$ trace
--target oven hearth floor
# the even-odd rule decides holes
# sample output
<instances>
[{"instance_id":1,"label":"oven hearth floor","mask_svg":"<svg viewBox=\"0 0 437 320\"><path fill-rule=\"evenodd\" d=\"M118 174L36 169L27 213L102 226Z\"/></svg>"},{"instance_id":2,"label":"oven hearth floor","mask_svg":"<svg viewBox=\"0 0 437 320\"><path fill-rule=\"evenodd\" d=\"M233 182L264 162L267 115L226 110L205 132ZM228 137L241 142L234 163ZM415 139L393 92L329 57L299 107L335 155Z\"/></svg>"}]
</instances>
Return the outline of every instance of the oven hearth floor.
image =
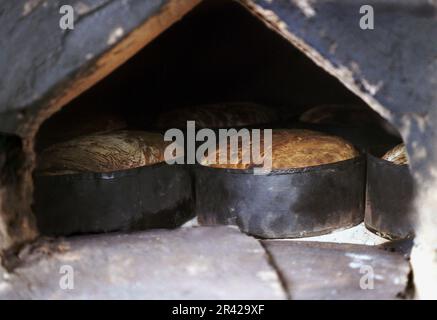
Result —
<instances>
[{"instance_id":1,"label":"oven hearth floor","mask_svg":"<svg viewBox=\"0 0 437 320\"><path fill-rule=\"evenodd\" d=\"M15 256L3 261L4 268L0 267L0 299L247 299L394 299L404 297L409 282L410 266L403 246L398 247L387 243L375 246L345 243L285 240L259 240L241 233L234 227L207 227L187 226L173 230L156 230L125 234L117 233L56 239L42 239L25 247ZM73 273L73 288L66 288L61 285L66 276L60 272L66 265Z\"/></svg>"}]
</instances>

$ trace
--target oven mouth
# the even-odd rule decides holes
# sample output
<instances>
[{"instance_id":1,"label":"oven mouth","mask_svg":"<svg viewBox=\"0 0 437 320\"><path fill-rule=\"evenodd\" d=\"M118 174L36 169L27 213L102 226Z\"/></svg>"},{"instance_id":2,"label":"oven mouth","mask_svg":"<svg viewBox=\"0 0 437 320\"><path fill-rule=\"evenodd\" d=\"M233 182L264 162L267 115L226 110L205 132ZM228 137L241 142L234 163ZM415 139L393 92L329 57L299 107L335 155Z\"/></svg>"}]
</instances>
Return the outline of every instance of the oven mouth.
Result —
<instances>
[{"instance_id":1,"label":"oven mouth","mask_svg":"<svg viewBox=\"0 0 437 320\"><path fill-rule=\"evenodd\" d=\"M278 122L252 125L246 128L288 128L295 125L299 115L310 108L323 104L357 105L375 114L373 110L335 78L312 61L299 50L240 4L233 1L224 1L213 5L202 3L102 80L94 85L43 122L35 135L34 148L37 162L40 153L47 147L81 135L88 135L99 125L101 132L110 132L114 130L139 130L164 133L154 126L158 115L165 112L195 106L244 102L267 106L282 116ZM268 176L300 174L338 170L342 167L359 163L365 157L361 155L356 158L318 166L290 169L272 169ZM66 180L103 181L109 178L135 175L137 168L107 173L89 173L69 174ZM197 169L220 173L248 175L253 174L253 168L246 170L201 167ZM354 130L353 123L335 126L339 130ZM322 132L331 130L331 125L316 125ZM360 134L365 134L366 129L362 127L355 130ZM223 15L227 17L226 26L221 23ZM34 178L42 178L35 170ZM154 164L157 168L167 164ZM195 164L190 170L197 170ZM221 128L211 128L216 131Z\"/></svg>"}]
</instances>

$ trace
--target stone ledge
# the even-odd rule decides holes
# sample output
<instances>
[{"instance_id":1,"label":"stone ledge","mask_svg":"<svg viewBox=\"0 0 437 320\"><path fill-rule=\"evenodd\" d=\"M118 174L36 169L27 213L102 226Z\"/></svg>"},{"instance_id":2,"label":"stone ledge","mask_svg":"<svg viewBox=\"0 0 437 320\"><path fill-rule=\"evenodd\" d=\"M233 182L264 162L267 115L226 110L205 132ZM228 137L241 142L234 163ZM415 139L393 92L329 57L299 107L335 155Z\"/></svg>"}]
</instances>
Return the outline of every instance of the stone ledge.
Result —
<instances>
[{"instance_id":1,"label":"stone ledge","mask_svg":"<svg viewBox=\"0 0 437 320\"><path fill-rule=\"evenodd\" d=\"M229 227L197 227L172 230L160 230L130 234L110 234L94 236L85 236L52 241L42 240L22 250L19 255L20 262L13 271L0 279L0 299L284 299L286 296L275 271L268 263L264 250L258 241ZM60 274L60 267L67 265L74 269L74 290L61 289L59 283L64 274Z\"/></svg>"}]
</instances>

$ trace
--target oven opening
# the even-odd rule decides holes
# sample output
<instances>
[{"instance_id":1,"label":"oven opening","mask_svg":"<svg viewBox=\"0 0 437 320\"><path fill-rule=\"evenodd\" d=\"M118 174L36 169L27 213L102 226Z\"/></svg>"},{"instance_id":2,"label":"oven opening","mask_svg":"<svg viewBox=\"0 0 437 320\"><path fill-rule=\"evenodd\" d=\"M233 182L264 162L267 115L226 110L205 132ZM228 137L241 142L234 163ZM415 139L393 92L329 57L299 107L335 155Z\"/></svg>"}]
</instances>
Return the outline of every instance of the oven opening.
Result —
<instances>
[{"instance_id":1,"label":"oven opening","mask_svg":"<svg viewBox=\"0 0 437 320\"><path fill-rule=\"evenodd\" d=\"M348 139L362 152L375 149L375 154L379 157L402 142L398 131L346 88L335 78L319 67L302 53L238 3L231 1L209 1L201 4L111 74L65 106L42 124L36 136L35 146L37 165L34 174L34 209L40 233L51 235L68 235L117 231L126 231L156 227L176 227L192 218L195 211L194 206L184 203L193 199L182 193L182 189L192 190L193 185L185 185L178 189L177 204L161 207L151 199L150 215L164 211L170 213L148 221L137 216L130 222L129 213L122 211L132 209L138 199L129 195L129 189L107 198L107 202L119 201L120 210L112 213L105 212L108 208L102 207L101 212L93 212L96 228L87 228L87 222L78 215L69 219L75 228L69 226L59 215L65 214L60 203L50 217L44 215L45 206L57 202L56 195L61 195L70 201L69 207L78 205L73 194L86 193L92 198L102 181L112 181L109 173L128 171L130 162L117 159L111 162L105 156L107 151L98 149L86 152L76 160L75 170L47 165L54 159L44 157L45 151L61 146L65 147L52 154L72 165L70 158L66 158L77 145L84 142L85 148L94 148L96 143L82 140L91 137L131 132L144 132L159 134L164 132L157 123L163 114L187 108L217 105L228 105L251 104L265 107L279 115L270 123L273 128L294 128L314 130ZM87 160L89 156L94 162L94 168L99 166L98 161L103 161L104 172L83 171ZM42 171L44 177L59 178L56 183L36 182ZM92 200L74 209L80 211L95 205ZM190 174L181 173L180 180L191 180ZM154 173L144 180L144 184L153 182ZM166 171L166 180L176 174ZM77 180L86 181L86 187L79 183L75 184ZM113 183L126 183L126 180L114 180ZM37 203L43 193L44 203ZM171 213L177 207L176 219ZM68 186L63 191L63 180ZM129 179L122 172L123 179ZM117 143L122 143L117 135ZM94 210L100 211L97 205Z\"/></svg>"}]
</instances>

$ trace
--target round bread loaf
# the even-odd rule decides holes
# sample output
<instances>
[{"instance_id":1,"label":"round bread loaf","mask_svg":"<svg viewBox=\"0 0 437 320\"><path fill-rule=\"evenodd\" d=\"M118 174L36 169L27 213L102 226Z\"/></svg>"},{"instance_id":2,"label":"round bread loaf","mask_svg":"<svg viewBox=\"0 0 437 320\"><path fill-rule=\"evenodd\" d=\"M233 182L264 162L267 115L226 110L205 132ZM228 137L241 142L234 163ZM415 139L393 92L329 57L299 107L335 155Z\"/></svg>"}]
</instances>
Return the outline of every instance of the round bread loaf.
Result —
<instances>
[{"instance_id":1,"label":"round bread loaf","mask_svg":"<svg viewBox=\"0 0 437 320\"><path fill-rule=\"evenodd\" d=\"M356 126L375 125L379 125L383 120L379 115L368 109L355 105L323 105L321 106L313 107L302 114L299 119L302 122L315 124Z\"/></svg>"},{"instance_id":2,"label":"round bread loaf","mask_svg":"<svg viewBox=\"0 0 437 320\"><path fill-rule=\"evenodd\" d=\"M156 127L161 129L168 128L185 128L188 121L196 121L196 127L203 128L219 128L240 127L261 124L265 124L277 121L277 116L274 110L263 106L251 103L224 103L222 104L214 104L183 108L176 109L162 114L157 118Z\"/></svg>"},{"instance_id":3,"label":"round bread loaf","mask_svg":"<svg viewBox=\"0 0 437 320\"><path fill-rule=\"evenodd\" d=\"M406 145L402 143L385 153L382 159L389 161L395 164L402 165L407 164L409 163L407 154L405 146Z\"/></svg>"},{"instance_id":4,"label":"round bread loaf","mask_svg":"<svg viewBox=\"0 0 437 320\"><path fill-rule=\"evenodd\" d=\"M78 108L77 111L69 109L55 114L53 116L43 123L38 133L36 149L39 151L43 150L54 144L70 140L80 136L98 133L109 132L116 130L123 130L127 128L127 123L123 116L111 110L97 110L91 106L86 105L86 107Z\"/></svg>"},{"instance_id":5,"label":"round bread loaf","mask_svg":"<svg viewBox=\"0 0 437 320\"><path fill-rule=\"evenodd\" d=\"M134 168L158 163L164 161L164 152L168 142L164 141L163 136L157 133L153 133L138 131L114 131L116 132L101 133L83 136L64 142L55 144L45 150L39 155L38 160L37 172L46 175L57 175L90 172L109 172Z\"/></svg>"},{"instance_id":6,"label":"round bread loaf","mask_svg":"<svg viewBox=\"0 0 437 320\"><path fill-rule=\"evenodd\" d=\"M314 131L298 129L279 129L272 132L272 169L287 169L308 167L337 162L350 159L359 156L358 151L348 142L341 138L321 133ZM243 155L251 152L251 147L247 145L244 150L240 142L238 152L238 164L219 164L220 153L224 151L218 147L216 151L216 163L209 163L207 158L203 158L201 162L202 165L220 168L245 169L254 167L253 163L243 163ZM227 150L228 159L230 159L230 146L228 143ZM261 134L261 149L263 152L263 138ZM262 155L264 158L264 151Z\"/></svg>"}]
</instances>

